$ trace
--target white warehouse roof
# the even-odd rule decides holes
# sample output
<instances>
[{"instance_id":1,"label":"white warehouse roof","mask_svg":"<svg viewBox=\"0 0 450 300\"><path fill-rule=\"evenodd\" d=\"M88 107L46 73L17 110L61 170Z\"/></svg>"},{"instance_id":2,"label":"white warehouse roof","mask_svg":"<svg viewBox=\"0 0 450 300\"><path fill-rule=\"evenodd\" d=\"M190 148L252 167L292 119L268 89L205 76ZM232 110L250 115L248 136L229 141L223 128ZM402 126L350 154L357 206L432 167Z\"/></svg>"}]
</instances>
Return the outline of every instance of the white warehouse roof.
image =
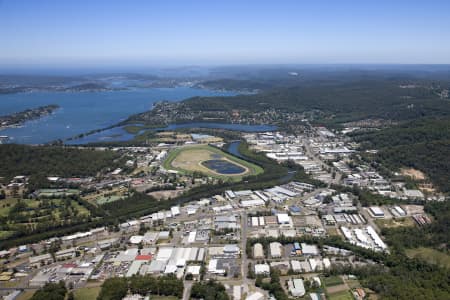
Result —
<instances>
[{"instance_id":1,"label":"white warehouse roof","mask_svg":"<svg viewBox=\"0 0 450 300\"><path fill-rule=\"evenodd\" d=\"M279 224L286 224L290 222L290 218L288 214L283 213L279 213L278 215L277 213L277 219Z\"/></svg>"},{"instance_id":2,"label":"white warehouse roof","mask_svg":"<svg viewBox=\"0 0 450 300\"><path fill-rule=\"evenodd\" d=\"M131 236L129 242L132 244L138 244L142 242L143 238L143 236L139 235L134 235L136 236Z\"/></svg>"},{"instance_id":3,"label":"white warehouse roof","mask_svg":"<svg viewBox=\"0 0 450 300\"><path fill-rule=\"evenodd\" d=\"M278 242L273 242L269 244L270 249L270 253L272 257L281 257L281 253L282 245Z\"/></svg>"},{"instance_id":4,"label":"white warehouse roof","mask_svg":"<svg viewBox=\"0 0 450 300\"><path fill-rule=\"evenodd\" d=\"M267 264L256 264L254 268L255 269L255 273L256 275L265 274L269 274L270 272L270 266Z\"/></svg>"}]
</instances>

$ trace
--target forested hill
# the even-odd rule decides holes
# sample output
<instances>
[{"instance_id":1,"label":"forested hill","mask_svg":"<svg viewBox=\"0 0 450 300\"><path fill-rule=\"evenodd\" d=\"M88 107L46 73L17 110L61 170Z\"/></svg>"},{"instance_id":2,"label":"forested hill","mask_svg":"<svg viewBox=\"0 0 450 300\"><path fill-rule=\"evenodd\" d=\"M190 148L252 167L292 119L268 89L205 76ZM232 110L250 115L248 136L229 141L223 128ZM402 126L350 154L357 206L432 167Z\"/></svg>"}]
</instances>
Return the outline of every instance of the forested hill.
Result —
<instances>
[{"instance_id":1,"label":"forested hill","mask_svg":"<svg viewBox=\"0 0 450 300\"><path fill-rule=\"evenodd\" d=\"M378 131L355 134L353 138L362 143L363 149L373 148L381 150L374 156L374 160L391 169L397 170L403 167L413 168L424 172L439 189L444 192L450 192L450 117L437 119L433 118L423 118L421 119Z\"/></svg>"},{"instance_id":2,"label":"forested hill","mask_svg":"<svg viewBox=\"0 0 450 300\"><path fill-rule=\"evenodd\" d=\"M327 84L319 83L312 85L281 88L253 95L240 95L233 97L197 97L185 100L184 104L194 111L229 111L234 109L258 112L272 108L281 110L301 112L316 109L334 115L340 120L345 121L369 118L378 118L400 120L414 119L425 116L442 116L450 115L450 108L449 101L441 98L438 94L439 90L430 85L411 88L403 87L401 81L379 80L362 80L362 81L337 84Z\"/></svg>"},{"instance_id":3,"label":"forested hill","mask_svg":"<svg viewBox=\"0 0 450 300\"><path fill-rule=\"evenodd\" d=\"M363 148L378 148L391 147L405 145L412 145L418 143L428 143L439 140L450 140L450 116L445 118L422 118L409 122L400 124L380 131L364 132L355 133L351 135L358 141L362 143ZM450 101L448 105L450 106Z\"/></svg>"}]
</instances>

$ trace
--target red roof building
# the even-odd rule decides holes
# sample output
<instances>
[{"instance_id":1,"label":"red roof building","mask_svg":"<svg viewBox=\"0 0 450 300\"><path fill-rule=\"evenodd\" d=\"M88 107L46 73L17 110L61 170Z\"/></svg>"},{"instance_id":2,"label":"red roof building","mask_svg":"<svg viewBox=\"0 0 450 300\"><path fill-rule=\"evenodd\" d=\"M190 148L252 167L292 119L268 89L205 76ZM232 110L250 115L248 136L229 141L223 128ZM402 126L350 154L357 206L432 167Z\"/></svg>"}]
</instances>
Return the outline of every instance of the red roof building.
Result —
<instances>
[{"instance_id":1,"label":"red roof building","mask_svg":"<svg viewBox=\"0 0 450 300\"><path fill-rule=\"evenodd\" d=\"M137 255L135 259L135 260L148 261L152 260L152 255Z\"/></svg>"}]
</instances>

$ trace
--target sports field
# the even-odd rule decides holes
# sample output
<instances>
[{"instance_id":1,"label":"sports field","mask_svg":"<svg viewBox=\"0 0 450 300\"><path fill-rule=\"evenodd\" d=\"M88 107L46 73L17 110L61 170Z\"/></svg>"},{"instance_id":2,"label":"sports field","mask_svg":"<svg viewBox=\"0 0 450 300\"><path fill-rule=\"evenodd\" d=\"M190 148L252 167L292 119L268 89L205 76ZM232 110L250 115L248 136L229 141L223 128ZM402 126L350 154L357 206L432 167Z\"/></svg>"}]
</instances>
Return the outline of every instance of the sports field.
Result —
<instances>
[{"instance_id":1,"label":"sports field","mask_svg":"<svg viewBox=\"0 0 450 300\"><path fill-rule=\"evenodd\" d=\"M219 178L240 180L243 176L256 175L262 173L263 169L258 166L241 159L235 157L224 152L219 149L206 145L191 145L187 146L184 146L171 151L164 162L163 167L168 170L175 170L187 174L191 174L194 172L199 172L208 176Z\"/></svg>"}]
</instances>

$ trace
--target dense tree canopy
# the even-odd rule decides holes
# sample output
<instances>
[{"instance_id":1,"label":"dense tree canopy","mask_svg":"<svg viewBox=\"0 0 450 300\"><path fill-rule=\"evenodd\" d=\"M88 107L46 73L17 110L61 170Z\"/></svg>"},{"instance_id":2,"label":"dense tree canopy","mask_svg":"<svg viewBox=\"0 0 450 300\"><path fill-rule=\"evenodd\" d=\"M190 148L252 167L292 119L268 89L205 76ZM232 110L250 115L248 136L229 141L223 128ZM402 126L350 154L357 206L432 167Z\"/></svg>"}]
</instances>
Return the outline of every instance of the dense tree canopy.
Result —
<instances>
[{"instance_id":1,"label":"dense tree canopy","mask_svg":"<svg viewBox=\"0 0 450 300\"><path fill-rule=\"evenodd\" d=\"M167 296L176 296L177 298L181 298L183 293L183 282L174 276L164 276L156 278L149 275L142 276L136 275L130 278L108 278L103 284L99 295L97 299L100 300L120 300L127 295L128 291L132 294L138 294L145 296L149 294Z\"/></svg>"},{"instance_id":2,"label":"dense tree canopy","mask_svg":"<svg viewBox=\"0 0 450 300\"><path fill-rule=\"evenodd\" d=\"M368 158L389 168L395 170L404 167L417 169L425 173L438 188L444 192L450 192L450 149L450 118L446 119L430 119L426 118L411 122L406 123L379 131L356 134L354 136L357 141L362 143L363 149L372 148L379 149L379 153L374 156L367 155Z\"/></svg>"},{"instance_id":3,"label":"dense tree canopy","mask_svg":"<svg viewBox=\"0 0 450 300\"><path fill-rule=\"evenodd\" d=\"M120 300L124 298L127 294L128 290L128 283L126 279L124 278L120 278L114 277L112 278L106 279L102 285L102 287L99 294L97 298L97 300Z\"/></svg>"},{"instance_id":4,"label":"dense tree canopy","mask_svg":"<svg viewBox=\"0 0 450 300\"><path fill-rule=\"evenodd\" d=\"M70 147L44 146L34 146L10 144L0 145L0 157L2 161L2 165L0 172L0 177L10 178L17 175L37 176L59 176L63 177L80 176L94 176L100 171L106 169L113 169L119 166L123 166L123 162L119 160L120 154L110 151L100 151L89 149L82 149Z\"/></svg>"},{"instance_id":5,"label":"dense tree canopy","mask_svg":"<svg viewBox=\"0 0 450 300\"><path fill-rule=\"evenodd\" d=\"M222 284L216 281L211 280L206 282L196 282L192 287L191 293L191 297L195 299L214 300L228 300L229 298L228 294L226 293L225 288Z\"/></svg>"},{"instance_id":6,"label":"dense tree canopy","mask_svg":"<svg viewBox=\"0 0 450 300\"><path fill-rule=\"evenodd\" d=\"M412 89L403 89L399 87L400 82L396 81L374 80L361 80L356 82L349 82L337 84L317 83L313 85L298 85L294 87L281 88L254 95L240 95L233 97L196 97L185 101L190 109L202 111L228 111L236 109L255 111L260 111L271 108L301 112L315 109L334 114L337 120L344 121L356 120L366 118L377 118L401 120L406 120L426 116L441 116L450 114L450 106L446 101L442 101L431 88L419 87Z\"/></svg>"},{"instance_id":7,"label":"dense tree canopy","mask_svg":"<svg viewBox=\"0 0 450 300\"><path fill-rule=\"evenodd\" d=\"M67 292L67 290L63 281L62 281L58 283L48 283L46 284L41 288L36 291L31 298L31 300L64 300Z\"/></svg>"},{"instance_id":8,"label":"dense tree canopy","mask_svg":"<svg viewBox=\"0 0 450 300\"><path fill-rule=\"evenodd\" d=\"M425 208L426 212L432 216L434 220L431 224L419 228L413 227L401 227L386 229L384 229L383 234L385 235L388 242L397 249L402 250L406 248L414 248L422 246L438 249L450 255L450 201L445 201L443 202L430 202L426 203Z\"/></svg>"}]
</instances>

